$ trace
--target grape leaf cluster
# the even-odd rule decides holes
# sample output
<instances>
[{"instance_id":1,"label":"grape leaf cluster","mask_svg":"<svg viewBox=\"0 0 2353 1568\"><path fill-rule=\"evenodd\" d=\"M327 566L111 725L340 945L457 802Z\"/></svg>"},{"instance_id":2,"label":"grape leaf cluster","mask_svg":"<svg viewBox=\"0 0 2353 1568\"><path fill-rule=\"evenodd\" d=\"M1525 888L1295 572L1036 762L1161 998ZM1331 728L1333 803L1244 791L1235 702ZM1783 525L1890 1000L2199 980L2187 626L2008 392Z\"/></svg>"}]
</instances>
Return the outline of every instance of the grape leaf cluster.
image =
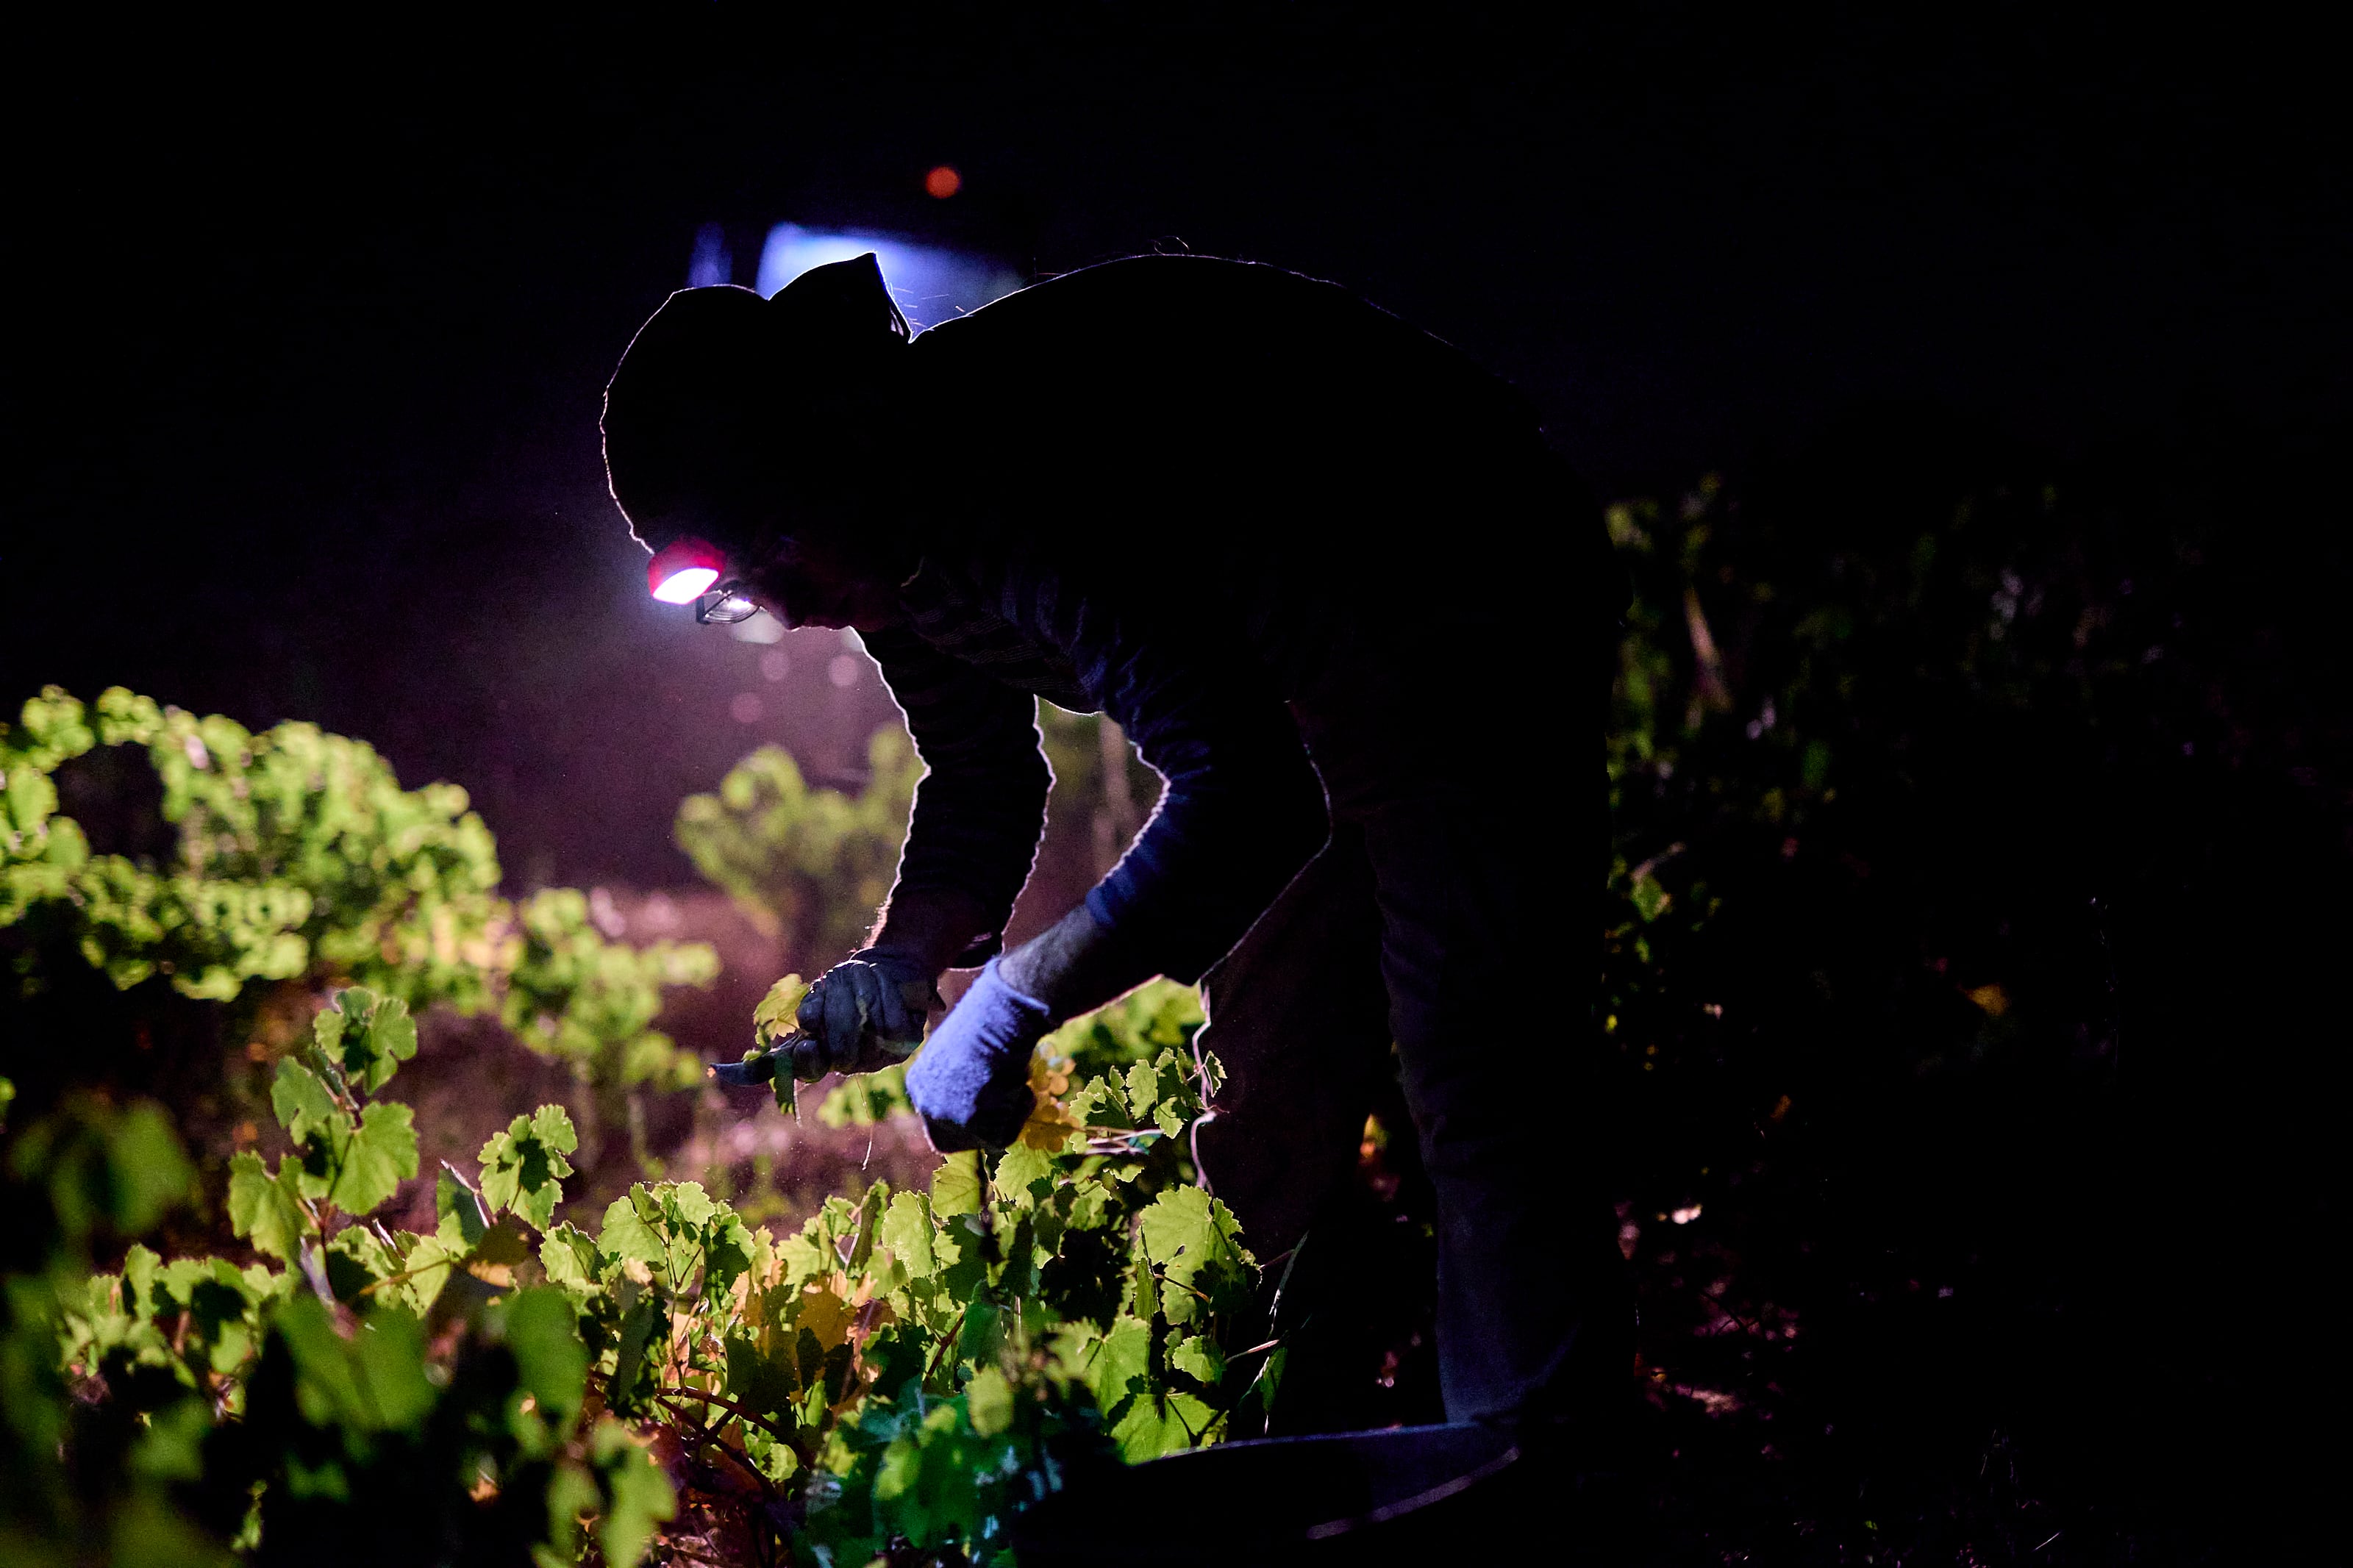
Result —
<instances>
[{"instance_id":1,"label":"grape leaf cluster","mask_svg":"<svg viewBox=\"0 0 2353 1568\"><path fill-rule=\"evenodd\" d=\"M117 1560L221 1561L231 1548L255 1563L573 1560L591 1539L608 1563L636 1562L676 1503L671 1485L628 1424L598 1413L575 1301L562 1289L516 1277L532 1255L524 1238L552 1217L575 1136L560 1106L519 1118L481 1149L479 1184L446 1166L438 1177L434 1232L392 1231L370 1217L418 1163L407 1107L376 1098L415 1047L413 1023L400 1001L349 988L321 1016L303 1052L280 1063L271 1106L290 1147L272 1167L249 1151L232 1163L228 1213L235 1232L271 1263L162 1256L134 1243L120 1273L90 1274L58 1292L51 1321L62 1373L103 1397L84 1402L72 1444L84 1468L111 1447L127 1474L154 1482L139 1500L151 1539L115 1543Z\"/></svg>"},{"instance_id":2,"label":"grape leaf cluster","mask_svg":"<svg viewBox=\"0 0 2353 1568\"><path fill-rule=\"evenodd\" d=\"M612 1407L660 1414L680 1435L690 1500L714 1510L750 1489L739 1515L777 1525L800 1562L859 1562L893 1549L998 1559L1010 1517L1088 1462L1138 1461L1219 1439L1237 1422L1261 1418L1279 1389L1281 1347L1245 1344L1257 1323L1257 1268L1229 1211L1191 1181L1185 1137L1217 1069L1189 1053L1199 1006L1188 989L1160 985L1069 1026L1041 1044L1031 1064L1036 1109L1021 1141L1000 1155L960 1154L943 1161L926 1190L893 1192L885 1183L829 1201L794 1236L751 1228L693 1184L639 1186L607 1210L598 1235L559 1224L540 1250L546 1276L574 1294ZM892 1075L877 1074L835 1090L821 1115L846 1123L903 1112ZM786 1034L800 983L787 978L761 1007L763 1041Z\"/></svg>"},{"instance_id":3,"label":"grape leaf cluster","mask_svg":"<svg viewBox=\"0 0 2353 1568\"><path fill-rule=\"evenodd\" d=\"M1281 1348L1257 1345L1256 1267L1229 1214L1193 1183L1187 1137L1218 1071L1191 1049L1200 1009L1190 988L1155 984L1055 1034L1032 1062L1036 1110L1016 1148L944 1161L926 1189L835 1196L792 1235L755 1226L695 1183L639 1183L594 1215L564 1212L583 1135L560 1105L515 1115L472 1163L423 1173L411 1109L385 1096L417 1049L416 1013L431 1005L485 1010L607 1089L678 1085L690 1067L651 1026L662 987L709 976L707 949L608 942L574 891L501 900L491 840L453 786L406 792L367 747L297 724L258 734L111 690L90 707L53 689L0 736L0 927L18 927L18 986L36 993L64 963L258 1016L262 996L293 1018L269 1039L276 1146L229 1161L224 1215L249 1255L207 1258L146 1244L194 1180L166 1119L152 1107L53 1109L9 1137L9 1179L47 1229L8 1250L0 1346L13 1455L0 1544L33 1562L90 1532L117 1562L516 1560L637 1562L656 1536L745 1542L755 1559L842 1563L897 1552L1002 1562L1008 1520L1085 1464L1142 1459L1215 1439L1261 1415L1279 1389ZM100 746L143 747L177 843L166 863L96 853L58 801L57 770ZM853 1121L903 1113L902 1078L881 1073L834 1096ZM396 1193L424 1173L433 1181L430 1229L387 1224ZM786 1031L801 986L788 978L760 1006L760 1057ZM94 1273L90 1257L111 1235L121 1268Z\"/></svg>"},{"instance_id":4,"label":"grape leaf cluster","mask_svg":"<svg viewBox=\"0 0 2353 1568\"><path fill-rule=\"evenodd\" d=\"M571 1553L584 1518L608 1562L632 1562L684 1494L809 1563L856 1562L905 1547L1001 1561L1010 1518L1088 1462L1145 1459L1214 1440L1275 1395L1275 1360L1240 1343L1255 1322L1256 1265L1224 1205L1182 1178L1179 1131L1200 1112L1200 1074L1170 1047L1145 1060L1152 1022L1182 1011L1151 997L1051 1041L1037 1057L1038 1126L1060 1131L996 1155L946 1159L927 1189L835 1197L791 1236L754 1227L696 1183L637 1184L589 1226L557 1217L577 1138L561 1106L517 1116L481 1147L476 1173L437 1172L433 1231L390 1230L371 1216L418 1164L406 1108L379 1098L416 1045L400 1000L350 987L319 1016L302 1051L280 1063L271 1104L289 1147L274 1163L242 1152L230 1171L229 1219L267 1262L162 1257L135 1245L120 1273L90 1276L67 1296L57 1320L64 1367L108 1391L110 1410L143 1425L142 1461L173 1476L176 1517L206 1552L240 1541L258 1560L302 1561L363 1510L397 1510L401 1549L429 1556L444 1537ZM1079 1083L1057 1043L1129 1060ZM463 1472L474 1485L437 1490L424 1478Z\"/></svg>"}]
</instances>

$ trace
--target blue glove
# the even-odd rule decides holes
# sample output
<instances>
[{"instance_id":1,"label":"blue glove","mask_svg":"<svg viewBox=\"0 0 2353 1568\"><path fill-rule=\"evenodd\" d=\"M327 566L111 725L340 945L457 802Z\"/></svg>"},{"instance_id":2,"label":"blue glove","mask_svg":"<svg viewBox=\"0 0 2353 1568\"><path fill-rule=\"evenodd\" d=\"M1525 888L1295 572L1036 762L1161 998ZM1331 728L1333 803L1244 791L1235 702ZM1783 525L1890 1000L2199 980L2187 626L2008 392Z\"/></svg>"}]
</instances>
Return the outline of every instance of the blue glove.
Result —
<instances>
[{"instance_id":1,"label":"blue glove","mask_svg":"<svg viewBox=\"0 0 2353 1568\"><path fill-rule=\"evenodd\" d=\"M1036 1102L1028 1079L1033 1048L1050 1023L1046 1005L1015 991L1000 975L998 960L993 958L928 1040L907 1071L906 1090L935 1150L947 1153L979 1146L1006 1147L1018 1138Z\"/></svg>"}]
</instances>

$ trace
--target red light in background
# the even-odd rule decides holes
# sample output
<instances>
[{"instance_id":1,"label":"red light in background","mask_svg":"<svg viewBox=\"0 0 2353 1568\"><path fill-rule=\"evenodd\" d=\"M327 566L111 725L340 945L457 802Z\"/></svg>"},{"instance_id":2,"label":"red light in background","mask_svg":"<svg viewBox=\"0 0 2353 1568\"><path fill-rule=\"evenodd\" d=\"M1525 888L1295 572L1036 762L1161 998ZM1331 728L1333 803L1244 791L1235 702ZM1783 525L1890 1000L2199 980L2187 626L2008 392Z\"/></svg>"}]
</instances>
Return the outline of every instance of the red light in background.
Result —
<instances>
[{"instance_id":1,"label":"red light in background","mask_svg":"<svg viewBox=\"0 0 2353 1568\"><path fill-rule=\"evenodd\" d=\"M924 176L923 186L929 195L937 199L946 199L957 194L963 183L960 174L953 166L943 164L930 170Z\"/></svg>"}]
</instances>

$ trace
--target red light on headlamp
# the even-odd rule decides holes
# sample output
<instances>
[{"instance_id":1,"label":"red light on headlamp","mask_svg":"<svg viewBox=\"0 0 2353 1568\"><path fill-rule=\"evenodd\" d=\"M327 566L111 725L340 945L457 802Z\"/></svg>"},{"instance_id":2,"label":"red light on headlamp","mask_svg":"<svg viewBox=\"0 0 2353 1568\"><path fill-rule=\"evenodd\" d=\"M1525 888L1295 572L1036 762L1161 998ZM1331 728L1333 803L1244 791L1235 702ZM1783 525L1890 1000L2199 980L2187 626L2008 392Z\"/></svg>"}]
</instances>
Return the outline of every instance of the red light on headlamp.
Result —
<instances>
[{"instance_id":1,"label":"red light on headlamp","mask_svg":"<svg viewBox=\"0 0 2353 1568\"><path fill-rule=\"evenodd\" d=\"M648 579L650 596L664 603L688 605L715 585L725 569L725 556L715 547L702 539L690 537L677 541L658 552L649 563Z\"/></svg>"}]
</instances>

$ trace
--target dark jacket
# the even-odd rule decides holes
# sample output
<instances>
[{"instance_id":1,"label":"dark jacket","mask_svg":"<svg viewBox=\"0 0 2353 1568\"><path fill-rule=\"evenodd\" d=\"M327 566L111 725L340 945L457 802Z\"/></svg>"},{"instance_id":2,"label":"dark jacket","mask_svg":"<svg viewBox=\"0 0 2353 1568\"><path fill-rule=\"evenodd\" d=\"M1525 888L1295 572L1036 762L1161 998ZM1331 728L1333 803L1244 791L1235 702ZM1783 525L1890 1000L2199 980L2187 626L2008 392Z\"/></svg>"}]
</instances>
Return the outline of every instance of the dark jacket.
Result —
<instances>
[{"instance_id":1,"label":"dark jacket","mask_svg":"<svg viewBox=\"0 0 2353 1568\"><path fill-rule=\"evenodd\" d=\"M1094 267L1022 291L914 340L898 425L911 446L893 500L922 549L922 565L902 590L904 623L867 637L931 773L919 790L899 877L901 887L954 886L977 896L1000 923L1030 868L1049 785L1030 698L1111 715L1167 784L1139 840L1088 900L1098 919L1138 939L1166 973L1189 980L1223 952L1325 839L1325 802L1293 711L1346 705L1352 688L1439 691L1414 672L1451 656L1524 662L1561 643L1542 623L1605 613L1606 550L1589 504L1544 447L1525 403L1454 350L1338 288L1268 267L1189 257L1150 257Z\"/></svg>"}]
</instances>

